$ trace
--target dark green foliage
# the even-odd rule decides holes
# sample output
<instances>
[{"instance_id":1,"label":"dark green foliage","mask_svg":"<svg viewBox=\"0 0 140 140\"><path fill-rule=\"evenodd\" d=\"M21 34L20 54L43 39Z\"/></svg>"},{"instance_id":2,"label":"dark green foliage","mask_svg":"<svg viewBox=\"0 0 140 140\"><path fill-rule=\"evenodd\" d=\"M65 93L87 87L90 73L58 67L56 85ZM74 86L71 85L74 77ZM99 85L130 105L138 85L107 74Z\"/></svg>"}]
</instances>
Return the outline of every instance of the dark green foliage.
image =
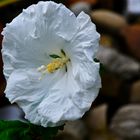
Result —
<instances>
[{"instance_id":1,"label":"dark green foliage","mask_svg":"<svg viewBox=\"0 0 140 140\"><path fill-rule=\"evenodd\" d=\"M51 127L45 128L40 126L34 125L30 123L26 123L18 121L5 121L1 120L0 123L0 140L52 140L53 138L53 136L55 136L60 128L61 127Z\"/></svg>"},{"instance_id":2,"label":"dark green foliage","mask_svg":"<svg viewBox=\"0 0 140 140\"><path fill-rule=\"evenodd\" d=\"M60 56L53 54L52 55L48 55L51 57L56 59L57 58L62 58Z\"/></svg>"}]
</instances>

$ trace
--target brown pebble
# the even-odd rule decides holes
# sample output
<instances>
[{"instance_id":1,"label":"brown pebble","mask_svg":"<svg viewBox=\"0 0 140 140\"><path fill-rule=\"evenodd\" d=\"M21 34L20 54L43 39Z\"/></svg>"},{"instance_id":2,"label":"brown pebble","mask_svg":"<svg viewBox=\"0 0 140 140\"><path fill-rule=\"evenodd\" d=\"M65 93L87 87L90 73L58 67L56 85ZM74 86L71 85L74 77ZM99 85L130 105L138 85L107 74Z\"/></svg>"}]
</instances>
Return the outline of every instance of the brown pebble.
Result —
<instances>
[{"instance_id":1,"label":"brown pebble","mask_svg":"<svg viewBox=\"0 0 140 140\"><path fill-rule=\"evenodd\" d=\"M127 23L124 17L114 12L108 10L100 9L101 10L96 10L92 12L91 11L91 16L93 20L94 24L95 22L96 24L101 26L110 30L114 30L116 31L123 27L127 25Z\"/></svg>"},{"instance_id":2,"label":"brown pebble","mask_svg":"<svg viewBox=\"0 0 140 140\"><path fill-rule=\"evenodd\" d=\"M115 134L120 137L129 140L127 139L132 140L140 140L140 105L130 105L126 106L122 108L117 112L112 121L110 128L114 134Z\"/></svg>"},{"instance_id":3,"label":"brown pebble","mask_svg":"<svg viewBox=\"0 0 140 140\"><path fill-rule=\"evenodd\" d=\"M134 83L133 84L131 88L130 101L136 103L140 103L140 80L138 81L137 81Z\"/></svg>"}]
</instances>

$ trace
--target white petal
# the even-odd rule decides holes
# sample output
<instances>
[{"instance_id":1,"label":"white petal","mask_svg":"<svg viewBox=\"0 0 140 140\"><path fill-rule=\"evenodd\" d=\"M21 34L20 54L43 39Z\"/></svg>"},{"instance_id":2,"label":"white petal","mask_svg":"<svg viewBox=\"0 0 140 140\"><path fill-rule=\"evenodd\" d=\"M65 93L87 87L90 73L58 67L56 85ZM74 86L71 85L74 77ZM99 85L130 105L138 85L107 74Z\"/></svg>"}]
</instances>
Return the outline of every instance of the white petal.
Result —
<instances>
[{"instance_id":1,"label":"white petal","mask_svg":"<svg viewBox=\"0 0 140 140\"><path fill-rule=\"evenodd\" d=\"M86 63L85 64L86 67L85 67L77 69L79 71L74 73L73 74L73 69L74 68L70 69L71 77L71 86L72 84L74 88L73 89L74 94L71 94L71 99L75 105L76 106L81 110L81 114L83 114L90 109L91 106L93 101L95 100L99 92L99 90L101 86L101 80L99 74L99 64L96 64L96 69L94 64L94 69L95 67L94 71L93 68L91 71L92 64ZM85 72L84 70L89 70ZM77 76L76 74L77 72Z\"/></svg>"},{"instance_id":2,"label":"white petal","mask_svg":"<svg viewBox=\"0 0 140 140\"><path fill-rule=\"evenodd\" d=\"M55 91L50 94L50 96L49 96L43 100L38 109L38 113L40 114L41 118L41 124L46 127L47 126L55 126L59 125L63 123L67 120L75 120L81 118L83 114L81 114L81 110L75 105L74 105L72 101L69 97L64 97L70 92L66 90L65 91L61 91L61 93L60 95L60 91Z\"/></svg>"},{"instance_id":3,"label":"white petal","mask_svg":"<svg viewBox=\"0 0 140 140\"><path fill-rule=\"evenodd\" d=\"M58 125L67 120L75 120L81 118L84 114L90 107L92 103L95 99L99 91L99 88L84 89L82 88L81 87L80 83L75 80L73 75L72 74L71 68L68 68L68 72L53 86L54 87L49 90L50 93L48 97L47 95L45 98L39 106L38 109L39 114L43 117L42 118L41 124L47 125L47 123L52 126L54 126Z\"/></svg>"},{"instance_id":4,"label":"white petal","mask_svg":"<svg viewBox=\"0 0 140 140\"><path fill-rule=\"evenodd\" d=\"M49 96L46 96L45 98L39 106L38 110L40 115L42 116L42 120L41 123L45 125L48 125L45 123L49 123L49 125L54 126L58 125L63 122L67 120L74 120L82 117L85 112L81 112L83 111L77 107L74 103L72 99L73 94L74 94L78 93L80 89L77 84L74 80L70 72L67 72L51 89L50 87L49 93L50 91Z\"/></svg>"},{"instance_id":5,"label":"white petal","mask_svg":"<svg viewBox=\"0 0 140 140\"><path fill-rule=\"evenodd\" d=\"M61 70L60 72L59 69L56 73L49 75L51 74L46 75L42 80L39 80L39 79L41 75L36 71L32 69L26 69L24 70L15 70L10 76L8 80L7 85L5 92L6 93L6 97L8 97L11 103L12 103L16 102L23 110L24 111L26 116L25 117L33 123L41 125L44 125L40 123L40 122L42 118L38 113L37 108L39 105L44 99L44 97L49 96L49 89L51 89L59 79L63 76L63 71Z\"/></svg>"},{"instance_id":6,"label":"white petal","mask_svg":"<svg viewBox=\"0 0 140 140\"><path fill-rule=\"evenodd\" d=\"M98 32L96 30L95 24L92 22L91 21L90 17L86 14L83 12L82 12L78 15L77 19L80 25L80 32L78 32L77 37L76 35L75 41L78 40L79 40L79 43L77 44L78 46L82 45L84 47L85 45L86 49L86 53L85 51L87 57L89 57L91 59L96 56L96 54L99 48L99 40L100 36Z\"/></svg>"},{"instance_id":7,"label":"white petal","mask_svg":"<svg viewBox=\"0 0 140 140\"><path fill-rule=\"evenodd\" d=\"M73 69L73 74L75 78L76 81L81 84L81 88L86 89L94 87L95 88L101 88L101 81L99 73L100 65L101 64L93 62L86 60L81 60L83 61L78 61L77 64L72 64L74 65L72 69Z\"/></svg>"},{"instance_id":8,"label":"white petal","mask_svg":"<svg viewBox=\"0 0 140 140\"><path fill-rule=\"evenodd\" d=\"M66 45L67 41L71 40L77 31L78 27L76 18L73 13L69 11L66 7L60 4L57 4L53 2L40 2L36 5L33 5L26 9L9 24L7 24L3 32L1 33L4 35L3 46L3 50L2 50L4 62L4 72L7 77L9 76L13 69L24 68L26 67L31 68L36 68L44 64L48 63L50 53L56 54L60 53L60 49L64 47Z\"/></svg>"},{"instance_id":9,"label":"white petal","mask_svg":"<svg viewBox=\"0 0 140 140\"><path fill-rule=\"evenodd\" d=\"M81 88L86 89L94 87L96 88L100 88L101 86L101 82L99 72L100 66L99 68L99 63L95 63L93 60L99 48L99 39L100 35L97 32L94 23L92 23L89 16L83 12L81 12L77 18L77 20L79 23L80 27L77 33L71 41L71 42L70 46L67 46L65 50L68 54L70 58L72 64L73 74L76 80L81 83Z\"/></svg>"},{"instance_id":10,"label":"white petal","mask_svg":"<svg viewBox=\"0 0 140 140\"><path fill-rule=\"evenodd\" d=\"M78 94L73 94L73 95L72 99L76 106L77 104L78 108L84 112L88 111L90 108L93 102L96 98L99 92L99 88L96 88L95 87L88 89L86 91L86 89L82 91Z\"/></svg>"},{"instance_id":11,"label":"white petal","mask_svg":"<svg viewBox=\"0 0 140 140\"><path fill-rule=\"evenodd\" d=\"M90 17L86 14L83 12L82 12L78 15L77 20L78 24L79 22L79 29L78 31L71 41L70 47L69 45L67 48L68 50L67 51L70 56L73 60L75 57L75 59L79 57L78 55L82 56L85 56L90 60L92 61L94 57L95 57L97 52L99 48L99 40L100 36L96 30L95 24L92 22L91 21ZM81 55L79 54L80 52L83 53L84 51L84 55L83 54Z\"/></svg>"}]
</instances>

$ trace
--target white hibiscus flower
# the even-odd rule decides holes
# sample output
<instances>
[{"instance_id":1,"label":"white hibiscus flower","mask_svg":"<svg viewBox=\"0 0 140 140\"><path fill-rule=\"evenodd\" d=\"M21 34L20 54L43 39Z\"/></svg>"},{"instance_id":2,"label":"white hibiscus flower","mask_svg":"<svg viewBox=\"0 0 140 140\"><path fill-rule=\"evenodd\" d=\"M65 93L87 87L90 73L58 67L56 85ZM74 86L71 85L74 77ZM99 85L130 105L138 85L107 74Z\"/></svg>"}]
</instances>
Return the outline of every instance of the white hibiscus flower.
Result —
<instances>
[{"instance_id":1,"label":"white hibiscus flower","mask_svg":"<svg viewBox=\"0 0 140 140\"><path fill-rule=\"evenodd\" d=\"M7 80L7 86L5 92L11 103L15 102L22 108L25 113L25 118L31 122L45 127L52 126L57 126L62 124L67 120L74 120L82 117L85 112L89 109L93 101L96 97L101 86L101 83L99 73L99 63L95 63L93 60L98 49L99 34L96 31L95 25L91 21L88 15L82 12L77 17L63 5L52 2L40 2L36 5L32 5L26 9L9 24L7 24L2 33L4 37L3 42L3 47L2 52L4 64L4 73Z\"/></svg>"}]
</instances>

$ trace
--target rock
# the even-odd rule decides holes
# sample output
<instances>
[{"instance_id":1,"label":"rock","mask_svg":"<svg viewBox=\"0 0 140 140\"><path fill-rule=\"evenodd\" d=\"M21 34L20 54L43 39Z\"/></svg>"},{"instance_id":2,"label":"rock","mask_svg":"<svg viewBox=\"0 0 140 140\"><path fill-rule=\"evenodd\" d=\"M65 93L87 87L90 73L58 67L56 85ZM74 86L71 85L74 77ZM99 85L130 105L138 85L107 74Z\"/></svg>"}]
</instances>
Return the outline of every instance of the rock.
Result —
<instances>
[{"instance_id":1,"label":"rock","mask_svg":"<svg viewBox=\"0 0 140 140\"><path fill-rule=\"evenodd\" d=\"M77 138L73 135L69 133L63 132L59 133L54 139L55 140L81 140Z\"/></svg>"},{"instance_id":2,"label":"rock","mask_svg":"<svg viewBox=\"0 0 140 140\"><path fill-rule=\"evenodd\" d=\"M140 25L138 24L134 25L127 26L123 28L122 27L121 33L125 40L126 41L129 52L140 61Z\"/></svg>"},{"instance_id":3,"label":"rock","mask_svg":"<svg viewBox=\"0 0 140 140\"><path fill-rule=\"evenodd\" d=\"M79 15L80 12L84 11L85 13L89 14L91 10L90 5L89 3L82 1L80 2L78 2L70 6L70 10L74 12L76 14L74 15Z\"/></svg>"},{"instance_id":4,"label":"rock","mask_svg":"<svg viewBox=\"0 0 140 140\"><path fill-rule=\"evenodd\" d=\"M101 105L95 108L90 110L86 118L86 121L85 122L88 129L88 131L96 131L103 130L107 128L107 120L106 116L107 106L108 105L105 104Z\"/></svg>"},{"instance_id":5,"label":"rock","mask_svg":"<svg viewBox=\"0 0 140 140\"><path fill-rule=\"evenodd\" d=\"M130 97L130 101L136 103L140 103L140 80L139 80L135 82L134 82L131 88Z\"/></svg>"},{"instance_id":6,"label":"rock","mask_svg":"<svg viewBox=\"0 0 140 140\"><path fill-rule=\"evenodd\" d=\"M127 23L124 17L118 14L108 10L99 9L101 10L96 10L92 12L91 11L91 16L93 20L93 22L100 26L105 28L106 30L106 28L110 30L114 30L117 31L121 29L123 27L127 25Z\"/></svg>"},{"instance_id":7,"label":"rock","mask_svg":"<svg viewBox=\"0 0 140 140\"><path fill-rule=\"evenodd\" d=\"M126 106L120 109L116 114L113 119L111 124L110 129L113 133L122 138L128 140L140 140L140 105L130 105Z\"/></svg>"},{"instance_id":8,"label":"rock","mask_svg":"<svg viewBox=\"0 0 140 140\"><path fill-rule=\"evenodd\" d=\"M109 48L100 46L100 48L97 54L97 57L104 66L110 71L119 75L124 78L128 79L138 76L140 76L140 64L138 62L131 58L127 56L122 54L116 50L112 48Z\"/></svg>"},{"instance_id":9,"label":"rock","mask_svg":"<svg viewBox=\"0 0 140 140\"><path fill-rule=\"evenodd\" d=\"M9 106L1 107L0 110L0 120L16 120L25 121L24 116L24 114L22 110L16 105L7 105Z\"/></svg>"},{"instance_id":10,"label":"rock","mask_svg":"<svg viewBox=\"0 0 140 140\"><path fill-rule=\"evenodd\" d=\"M64 128L63 132L70 134L74 137L78 139L83 139L86 135L86 129L84 124L82 120L77 120L75 121L70 121L66 122Z\"/></svg>"},{"instance_id":11,"label":"rock","mask_svg":"<svg viewBox=\"0 0 140 140\"><path fill-rule=\"evenodd\" d=\"M114 74L110 72L106 72L101 75L102 83L102 89L101 87L99 97L102 96L101 98L105 97L114 98L116 99L118 96L120 92L120 88L121 88L123 82L121 78ZM104 99L103 100L104 102Z\"/></svg>"},{"instance_id":12,"label":"rock","mask_svg":"<svg viewBox=\"0 0 140 140\"><path fill-rule=\"evenodd\" d=\"M103 105L100 105L96 107L93 109L91 109L87 116L86 120L85 121L87 128L89 140L122 140L117 138L119 137L114 136L108 129L107 122L107 110L108 106L105 104L101 104Z\"/></svg>"},{"instance_id":13,"label":"rock","mask_svg":"<svg viewBox=\"0 0 140 140\"><path fill-rule=\"evenodd\" d=\"M113 38L111 36L103 34L101 34L100 41L100 45L106 47L106 45L109 49L110 48L114 47L113 42Z\"/></svg>"},{"instance_id":14,"label":"rock","mask_svg":"<svg viewBox=\"0 0 140 140\"><path fill-rule=\"evenodd\" d=\"M70 6L74 4L79 2L83 2L84 0L67 0L66 4ZM87 0L84 2L86 2L91 5L95 5L98 1L99 0Z\"/></svg>"},{"instance_id":15,"label":"rock","mask_svg":"<svg viewBox=\"0 0 140 140\"><path fill-rule=\"evenodd\" d=\"M91 136L89 140L124 140L120 138L118 137L117 137L109 132L107 131L103 132L94 132L92 136Z\"/></svg>"}]
</instances>

